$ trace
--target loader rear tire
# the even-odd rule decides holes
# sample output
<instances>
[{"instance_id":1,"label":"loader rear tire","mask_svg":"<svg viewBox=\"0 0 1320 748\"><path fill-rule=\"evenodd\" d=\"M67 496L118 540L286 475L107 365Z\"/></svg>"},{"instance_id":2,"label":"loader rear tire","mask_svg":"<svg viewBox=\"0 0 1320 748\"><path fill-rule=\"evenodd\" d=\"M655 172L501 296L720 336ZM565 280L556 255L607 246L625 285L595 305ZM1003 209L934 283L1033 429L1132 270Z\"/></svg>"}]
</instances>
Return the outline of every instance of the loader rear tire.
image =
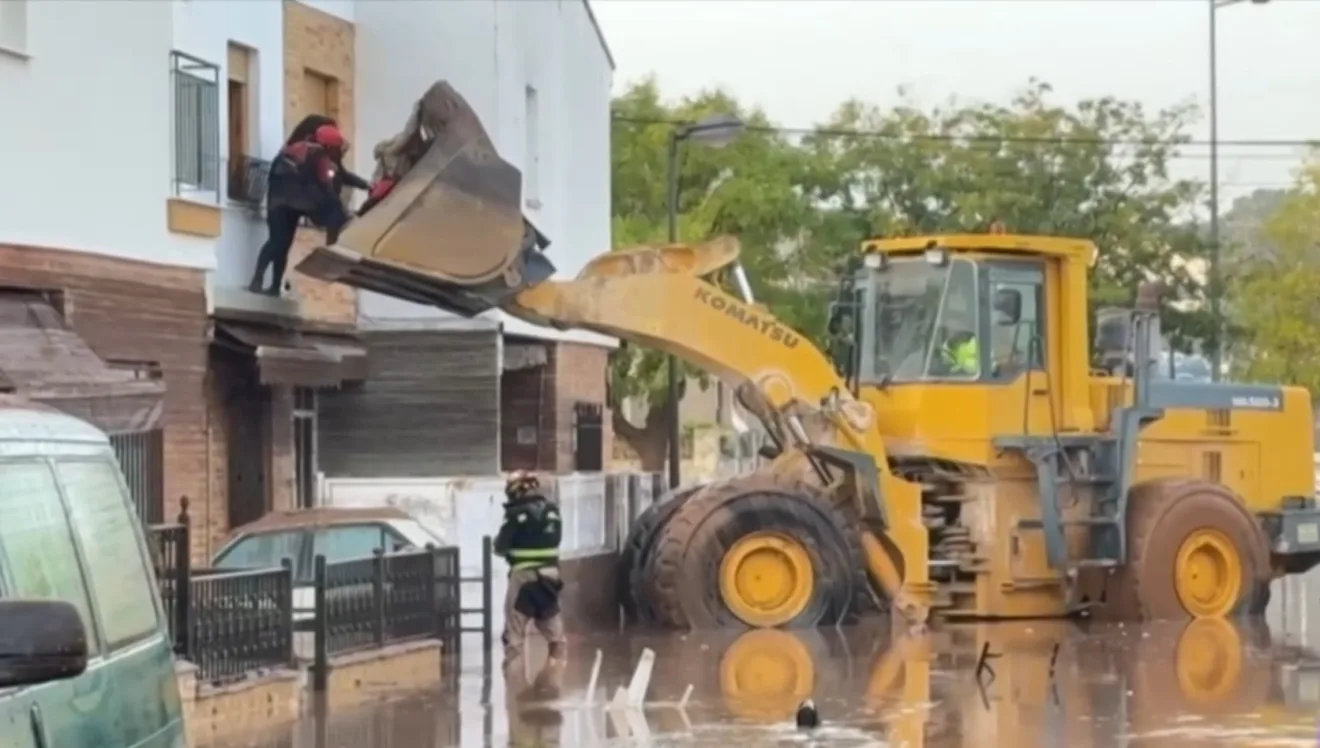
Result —
<instances>
[{"instance_id":1,"label":"loader rear tire","mask_svg":"<svg viewBox=\"0 0 1320 748\"><path fill-rule=\"evenodd\" d=\"M1131 620L1184 620L1190 618L1227 618L1248 615L1260 607L1260 586L1269 584L1269 545L1261 527L1236 496L1220 485L1198 480L1159 480L1136 487L1128 503L1128 561L1111 580L1110 589L1117 597L1109 602L1118 617Z\"/></svg>"},{"instance_id":2,"label":"loader rear tire","mask_svg":"<svg viewBox=\"0 0 1320 748\"><path fill-rule=\"evenodd\" d=\"M853 603L859 585L866 584L862 555L856 531L830 502L806 484L770 475L750 475L711 485L680 506L661 529L654 543L655 562L650 568L650 592L658 621L675 629L809 627L841 623L855 613Z\"/></svg>"},{"instance_id":3,"label":"loader rear tire","mask_svg":"<svg viewBox=\"0 0 1320 748\"><path fill-rule=\"evenodd\" d=\"M625 621L631 624L655 624L656 616L645 593L648 561L653 560L654 541L659 530L678 508L700 489L705 487L704 483L683 487L669 492L645 509L634 522L620 555L617 578L617 594L625 615Z\"/></svg>"}]
</instances>

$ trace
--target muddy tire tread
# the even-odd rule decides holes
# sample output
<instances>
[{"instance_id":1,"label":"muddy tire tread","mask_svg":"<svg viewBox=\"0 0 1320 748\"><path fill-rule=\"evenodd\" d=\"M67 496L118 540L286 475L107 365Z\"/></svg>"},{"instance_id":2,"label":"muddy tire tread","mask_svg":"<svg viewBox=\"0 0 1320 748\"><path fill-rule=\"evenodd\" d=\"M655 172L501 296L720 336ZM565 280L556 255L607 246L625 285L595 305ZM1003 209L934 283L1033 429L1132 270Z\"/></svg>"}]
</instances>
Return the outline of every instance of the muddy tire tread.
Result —
<instances>
[{"instance_id":1,"label":"muddy tire tread","mask_svg":"<svg viewBox=\"0 0 1320 748\"><path fill-rule=\"evenodd\" d=\"M648 590L658 623L675 628L692 628L694 622L685 608L681 585L685 584L683 566L691 541L703 523L713 511L734 500L750 494L765 494L795 497L823 509L834 529L843 540L843 551L849 561L847 570L826 569L830 572L850 574L853 589L867 582L858 576L863 573L863 557L856 527L814 486L798 480L770 474L752 474L711 484L693 495L674 513L657 534L654 547L655 559L650 571Z\"/></svg>"},{"instance_id":2,"label":"muddy tire tread","mask_svg":"<svg viewBox=\"0 0 1320 748\"><path fill-rule=\"evenodd\" d=\"M1228 489L1220 484L1198 479L1181 478L1150 481L1134 487L1128 506L1128 558L1116 588L1124 591L1116 605L1116 611L1120 617L1129 620L1149 620L1151 616L1149 608L1151 591L1144 589L1142 575L1137 572L1145 562L1145 554L1150 548L1150 536L1169 512L1188 496L1200 494L1217 495L1232 503L1239 513L1256 528L1256 533L1265 551L1265 560L1268 565L1268 548L1258 524L1238 498ZM1246 604L1241 606L1240 613L1251 613L1259 604L1260 594L1258 582L1245 595Z\"/></svg>"},{"instance_id":3,"label":"muddy tire tread","mask_svg":"<svg viewBox=\"0 0 1320 748\"><path fill-rule=\"evenodd\" d=\"M629 533L624 547L620 554L618 580L618 597L624 609L627 621L643 624L653 623L655 619L648 597L644 592L644 584L648 562L655 555L651 553L658 530L689 498L703 488L703 484L695 484L668 491L644 510L635 522Z\"/></svg>"}]
</instances>

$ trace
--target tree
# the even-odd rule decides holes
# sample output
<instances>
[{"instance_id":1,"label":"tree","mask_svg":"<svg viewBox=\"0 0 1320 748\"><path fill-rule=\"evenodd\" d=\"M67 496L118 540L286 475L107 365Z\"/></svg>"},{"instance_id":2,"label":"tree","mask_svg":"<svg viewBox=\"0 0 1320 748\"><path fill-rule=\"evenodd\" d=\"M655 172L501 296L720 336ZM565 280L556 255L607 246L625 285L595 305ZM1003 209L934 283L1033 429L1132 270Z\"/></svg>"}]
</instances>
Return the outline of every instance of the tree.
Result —
<instances>
[{"instance_id":1,"label":"tree","mask_svg":"<svg viewBox=\"0 0 1320 748\"><path fill-rule=\"evenodd\" d=\"M1299 173L1296 185L1280 199L1276 210L1265 220L1261 229L1262 239L1272 250L1238 266L1236 282L1232 288L1238 336L1244 355L1237 357L1237 374L1246 380L1276 382L1303 386L1314 392L1320 391L1320 360L1315 354L1320 326L1320 258L1320 161L1313 158Z\"/></svg>"},{"instance_id":2,"label":"tree","mask_svg":"<svg viewBox=\"0 0 1320 748\"><path fill-rule=\"evenodd\" d=\"M781 248L810 223L814 208L799 187L807 175L806 153L772 132L762 111L744 106L725 91L706 91L672 104L662 100L654 78L635 83L613 101L612 157L613 239L616 248L667 242L667 148L675 122L692 121L711 114L736 114L752 128L726 148L710 149L690 144L680 150L679 241L698 241L722 234L738 235L743 247L742 259L758 302L779 292L793 271ZM665 358L660 352L624 345L611 358L610 377L614 432L638 453L644 470L660 470L664 466L668 441L664 415L667 407ZM619 406L628 397L644 403L646 411L638 424L625 419ZM686 365L684 381L693 376L705 386L704 374Z\"/></svg>"},{"instance_id":3,"label":"tree","mask_svg":"<svg viewBox=\"0 0 1320 748\"><path fill-rule=\"evenodd\" d=\"M1184 106L1149 115L1140 104L1109 97L1083 101L1068 109L1051 101L1049 85L1034 80L1007 105L957 103L925 111L908 104L886 111L855 100L844 103L809 144L830 164L819 168L823 178L817 197L831 203L834 214L860 238L862 232L891 235L985 229L993 220L1001 220L1011 232L1086 237L1096 242L1102 253L1090 279L1093 306L1130 305L1142 280L1161 280L1180 304L1165 317L1163 331L1180 350L1190 350L1195 341L1210 349L1217 344L1209 316L1202 308L1206 290L1191 271L1206 249L1191 219L1191 210L1202 190L1198 183L1170 178L1168 168L1196 110ZM877 133L873 138L832 134L840 131Z\"/></svg>"}]
</instances>

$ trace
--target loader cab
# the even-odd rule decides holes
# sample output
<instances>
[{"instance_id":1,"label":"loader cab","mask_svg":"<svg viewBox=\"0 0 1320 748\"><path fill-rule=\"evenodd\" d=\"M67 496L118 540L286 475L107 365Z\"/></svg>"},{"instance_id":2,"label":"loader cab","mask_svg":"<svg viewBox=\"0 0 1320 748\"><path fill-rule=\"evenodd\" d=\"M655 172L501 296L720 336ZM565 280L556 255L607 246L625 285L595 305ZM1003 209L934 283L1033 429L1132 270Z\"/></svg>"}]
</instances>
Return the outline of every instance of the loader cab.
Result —
<instances>
[{"instance_id":1,"label":"loader cab","mask_svg":"<svg viewBox=\"0 0 1320 748\"><path fill-rule=\"evenodd\" d=\"M854 374L862 396L876 406L884 433L900 438L920 438L926 445L946 441L972 461L981 461L994 437L1008 435L1042 435L1064 430L1086 430L1092 427L1087 390L1088 360L1086 306L1086 271L1094 255L1094 245L1080 240L989 234L871 240L864 244L861 267L853 276L853 291L859 296Z\"/></svg>"}]
</instances>

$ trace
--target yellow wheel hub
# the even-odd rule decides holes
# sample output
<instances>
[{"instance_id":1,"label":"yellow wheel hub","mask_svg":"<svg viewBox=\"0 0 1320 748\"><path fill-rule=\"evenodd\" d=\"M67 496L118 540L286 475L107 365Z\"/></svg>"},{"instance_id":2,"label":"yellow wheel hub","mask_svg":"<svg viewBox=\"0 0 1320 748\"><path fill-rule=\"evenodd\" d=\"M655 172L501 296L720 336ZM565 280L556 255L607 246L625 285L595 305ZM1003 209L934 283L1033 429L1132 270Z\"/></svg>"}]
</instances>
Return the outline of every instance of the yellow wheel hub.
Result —
<instances>
[{"instance_id":1,"label":"yellow wheel hub","mask_svg":"<svg viewBox=\"0 0 1320 748\"><path fill-rule=\"evenodd\" d=\"M1242 674L1243 662L1243 643L1237 628L1229 621L1223 619L1201 618L1192 621L1182 633L1177 644L1175 656L1177 678L1181 692L1187 700L1200 705L1212 705L1220 703L1233 693Z\"/></svg>"},{"instance_id":2,"label":"yellow wheel hub","mask_svg":"<svg viewBox=\"0 0 1320 748\"><path fill-rule=\"evenodd\" d=\"M814 662L808 646L794 633L777 629L761 629L745 633L729 646L720 662L720 686L727 708L739 717L756 721L777 722L791 717L802 700L812 697L814 685Z\"/></svg>"},{"instance_id":3,"label":"yellow wheel hub","mask_svg":"<svg viewBox=\"0 0 1320 748\"><path fill-rule=\"evenodd\" d=\"M1185 610L1194 618L1211 618L1228 616L1240 597L1242 582L1242 560L1234 543L1221 531L1210 529L1200 529L1188 536L1181 545L1177 554L1175 568L1175 586L1178 597Z\"/></svg>"},{"instance_id":4,"label":"yellow wheel hub","mask_svg":"<svg viewBox=\"0 0 1320 748\"><path fill-rule=\"evenodd\" d=\"M725 554L720 567L720 590L722 598L729 610L749 626L767 628L783 625L799 615L807 606L813 594L813 568L811 559L805 547L797 541L780 533L756 532L741 538Z\"/></svg>"}]
</instances>

